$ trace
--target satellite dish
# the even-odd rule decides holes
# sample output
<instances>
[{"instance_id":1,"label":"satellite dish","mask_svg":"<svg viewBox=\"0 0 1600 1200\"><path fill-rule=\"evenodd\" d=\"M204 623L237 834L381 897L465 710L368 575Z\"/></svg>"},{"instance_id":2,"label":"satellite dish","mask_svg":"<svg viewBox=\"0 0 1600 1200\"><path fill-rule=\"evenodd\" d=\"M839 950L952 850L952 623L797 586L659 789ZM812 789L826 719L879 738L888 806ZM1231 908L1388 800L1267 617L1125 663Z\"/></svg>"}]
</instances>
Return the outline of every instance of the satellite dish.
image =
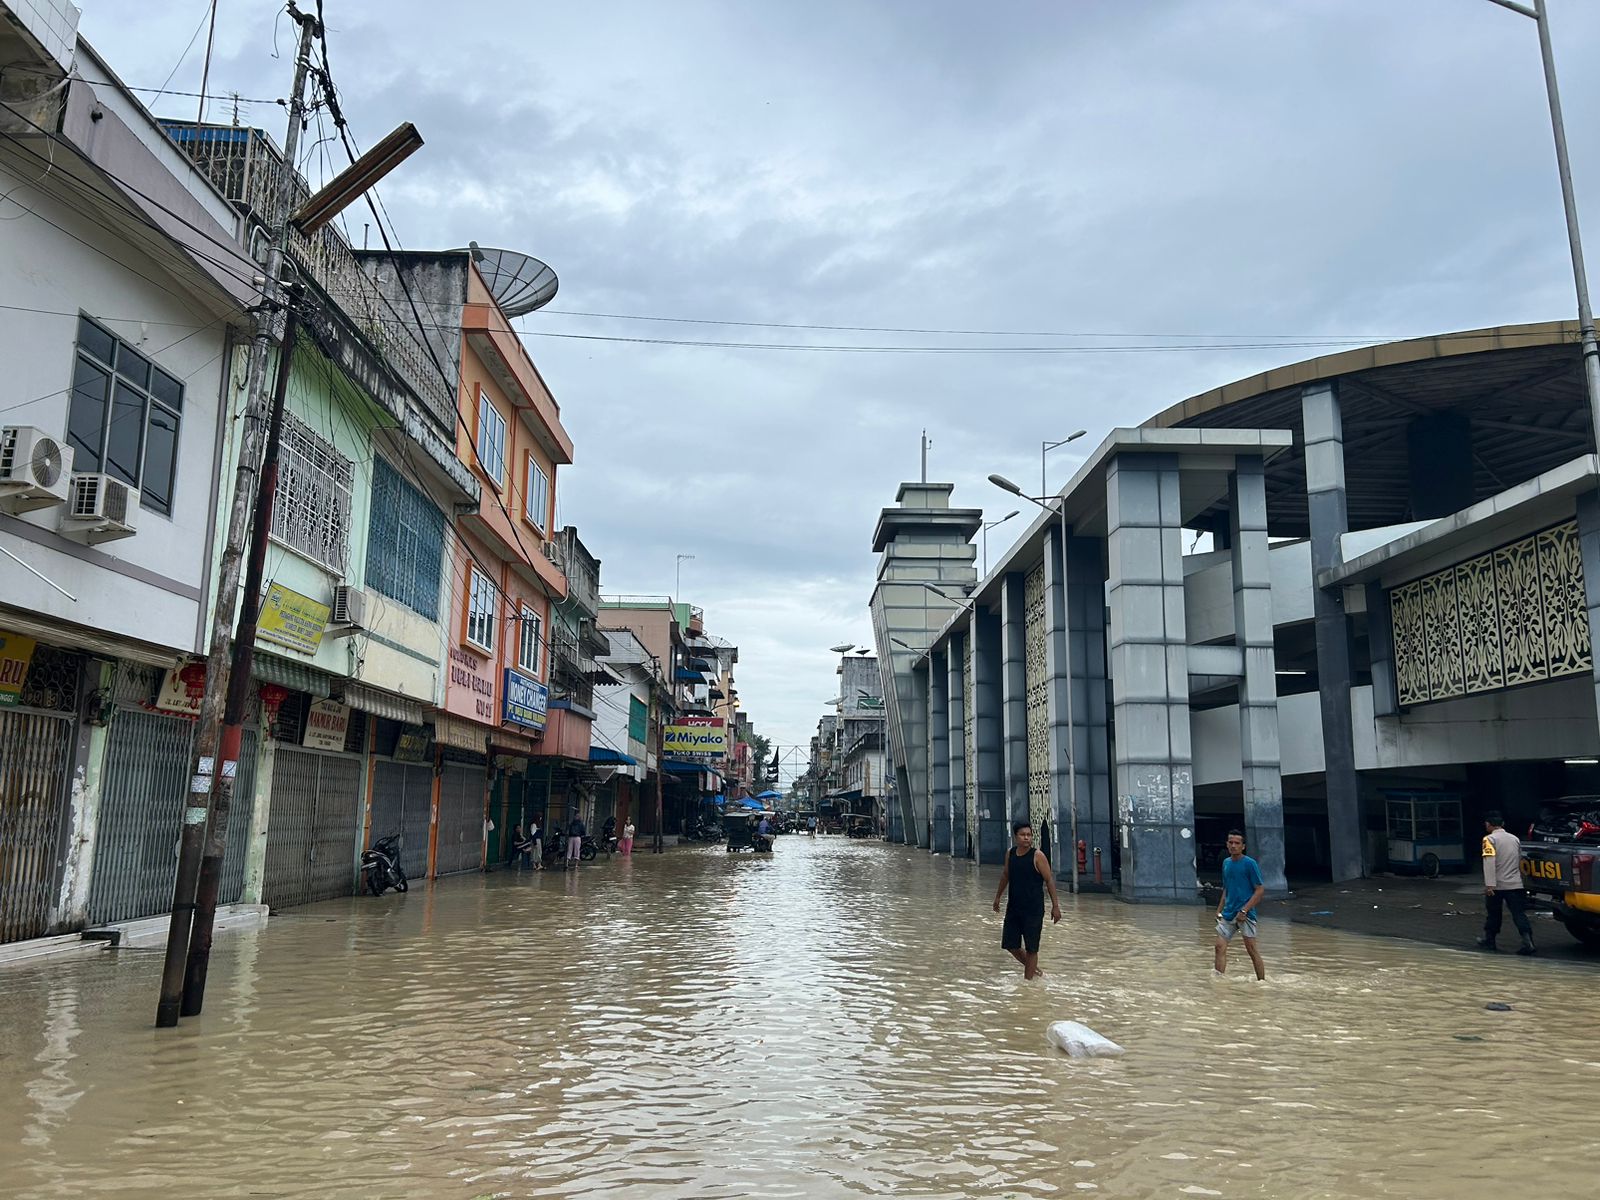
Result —
<instances>
[{"instance_id":1,"label":"satellite dish","mask_svg":"<svg viewBox=\"0 0 1600 1200\"><path fill-rule=\"evenodd\" d=\"M468 251L477 265L497 303L509 319L540 309L557 295L559 283L556 273L546 264L532 256L511 250L483 248L473 243Z\"/></svg>"}]
</instances>

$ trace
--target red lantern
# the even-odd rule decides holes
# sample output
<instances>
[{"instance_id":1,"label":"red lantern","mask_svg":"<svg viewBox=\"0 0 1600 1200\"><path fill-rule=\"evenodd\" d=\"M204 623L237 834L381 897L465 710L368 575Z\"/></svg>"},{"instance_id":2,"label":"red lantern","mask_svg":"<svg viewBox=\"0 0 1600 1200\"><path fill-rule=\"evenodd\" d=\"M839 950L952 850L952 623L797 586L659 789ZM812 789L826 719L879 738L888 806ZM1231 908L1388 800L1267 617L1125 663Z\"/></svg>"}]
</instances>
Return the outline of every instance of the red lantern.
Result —
<instances>
[{"instance_id":1,"label":"red lantern","mask_svg":"<svg viewBox=\"0 0 1600 1200\"><path fill-rule=\"evenodd\" d=\"M279 708L289 695L288 689L280 685L270 683L259 686L259 695L264 711L264 726L270 726L275 724Z\"/></svg>"},{"instance_id":2,"label":"red lantern","mask_svg":"<svg viewBox=\"0 0 1600 1200\"><path fill-rule=\"evenodd\" d=\"M198 662L190 662L179 671L178 678L184 686L187 698L192 701L198 701L203 697L205 688L206 668L204 663Z\"/></svg>"}]
</instances>

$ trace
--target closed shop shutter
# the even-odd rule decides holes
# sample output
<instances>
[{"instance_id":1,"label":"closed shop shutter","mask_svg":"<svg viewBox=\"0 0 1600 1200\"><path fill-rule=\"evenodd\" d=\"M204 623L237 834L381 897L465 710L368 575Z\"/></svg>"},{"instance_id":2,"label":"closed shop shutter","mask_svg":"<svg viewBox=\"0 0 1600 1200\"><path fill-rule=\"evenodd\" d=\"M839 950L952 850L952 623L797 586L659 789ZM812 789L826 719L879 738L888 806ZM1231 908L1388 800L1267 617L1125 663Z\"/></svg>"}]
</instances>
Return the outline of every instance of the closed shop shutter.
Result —
<instances>
[{"instance_id":1,"label":"closed shop shutter","mask_svg":"<svg viewBox=\"0 0 1600 1200\"><path fill-rule=\"evenodd\" d=\"M52 713L0 708L0 944L44 935L48 930L52 899L58 886L63 830L67 807L67 784L75 742L75 721L70 717Z\"/></svg>"},{"instance_id":2,"label":"closed shop shutter","mask_svg":"<svg viewBox=\"0 0 1600 1200\"><path fill-rule=\"evenodd\" d=\"M280 746L275 761L262 901L277 909L354 893L356 878L356 856L362 807L362 765L359 756L319 753Z\"/></svg>"},{"instance_id":3,"label":"closed shop shutter","mask_svg":"<svg viewBox=\"0 0 1600 1200\"><path fill-rule=\"evenodd\" d=\"M401 837L401 864L409 879L419 879L426 875L431 819L433 773L431 766L378 759L373 787L370 841L397 834Z\"/></svg>"},{"instance_id":4,"label":"closed shop shutter","mask_svg":"<svg viewBox=\"0 0 1600 1200\"><path fill-rule=\"evenodd\" d=\"M446 762L441 775L436 873L441 874L480 869L483 861L485 765L480 763L474 764Z\"/></svg>"}]
</instances>

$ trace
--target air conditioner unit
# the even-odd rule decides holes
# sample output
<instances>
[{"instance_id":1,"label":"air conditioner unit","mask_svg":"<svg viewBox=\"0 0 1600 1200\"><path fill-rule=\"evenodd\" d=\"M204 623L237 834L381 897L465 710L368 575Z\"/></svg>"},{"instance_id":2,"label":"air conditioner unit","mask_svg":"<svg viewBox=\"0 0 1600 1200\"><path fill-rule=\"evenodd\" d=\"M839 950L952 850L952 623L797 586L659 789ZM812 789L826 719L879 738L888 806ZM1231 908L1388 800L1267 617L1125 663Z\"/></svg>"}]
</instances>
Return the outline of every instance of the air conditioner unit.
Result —
<instances>
[{"instance_id":1,"label":"air conditioner unit","mask_svg":"<svg viewBox=\"0 0 1600 1200\"><path fill-rule=\"evenodd\" d=\"M367 629L367 617L368 597L362 589L349 585L337 585L334 590L329 633L333 636L347 635Z\"/></svg>"},{"instance_id":2,"label":"air conditioner unit","mask_svg":"<svg viewBox=\"0 0 1600 1200\"><path fill-rule=\"evenodd\" d=\"M139 509L139 492L125 483L108 475L95 473L77 473L72 475L66 507L59 517L58 529L62 534L91 544L131 536L136 532Z\"/></svg>"},{"instance_id":3,"label":"air conditioner unit","mask_svg":"<svg viewBox=\"0 0 1600 1200\"><path fill-rule=\"evenodd\" d=\"M74 450L33 426L7 426L0 429L0 508L15 514L65 502L68 498Z\"/></svg>"}]
</instances>

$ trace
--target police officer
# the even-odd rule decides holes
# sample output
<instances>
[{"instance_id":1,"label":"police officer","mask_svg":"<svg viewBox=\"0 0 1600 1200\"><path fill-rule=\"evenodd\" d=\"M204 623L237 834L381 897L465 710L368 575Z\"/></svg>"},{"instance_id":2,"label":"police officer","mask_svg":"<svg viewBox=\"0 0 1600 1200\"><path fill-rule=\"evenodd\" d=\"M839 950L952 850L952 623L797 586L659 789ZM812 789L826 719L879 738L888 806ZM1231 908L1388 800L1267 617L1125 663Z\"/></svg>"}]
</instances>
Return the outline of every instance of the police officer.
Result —
<instances>
[{"instance_id":1,"label":"police officer","mask_svg":"<svg viewBox=\"0 0 1600 1200\"><path fill-rule=\"evenodd\" d=\"M1483 936L1477 940L1478 947L1490 951L1496 950L1496 939L1502 925L1502 906L1509 908L1512 921L1521 937L1519 955L1532 955L1536 952L1527 911L1526 894L1521 874L1520 839L1503 828L1503 818L1498 811L1485 813L1484 823L1486 834L1482 841L1482 857L1487 913Z\"/></svg>"}]
</instances>

